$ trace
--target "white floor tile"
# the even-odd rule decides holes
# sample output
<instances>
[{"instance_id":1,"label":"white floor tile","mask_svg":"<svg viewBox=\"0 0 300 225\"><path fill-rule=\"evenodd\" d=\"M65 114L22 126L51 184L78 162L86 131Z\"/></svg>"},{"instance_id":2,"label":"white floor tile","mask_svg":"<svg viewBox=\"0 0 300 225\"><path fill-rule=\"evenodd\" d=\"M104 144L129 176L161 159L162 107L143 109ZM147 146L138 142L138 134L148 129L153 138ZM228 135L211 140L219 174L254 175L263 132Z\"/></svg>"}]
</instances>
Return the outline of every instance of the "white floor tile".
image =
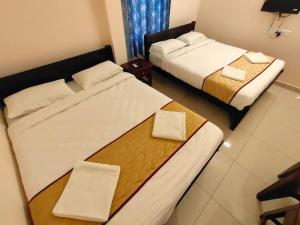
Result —
<instances>
[{"instance_id":1,"label":"white floor tile","mask_svg":"<svg viewBox=\"0 0 300 225\"><path fill-rule=\"evenodd\" d=\"M298 108L299 110L300 104L300 94L296 92L291 91L286 89L282 89L282 91L281 91L276 99L277 102L280 102L290 106L292 108Z\"/></svg>"},{"instance_id":2,"label":"white floor tile","mask_svg":"<svg viewBox=\"0 0 300 225\"><path fill-rule=\"evenodd\" d=\"M212 195L215 191L217 187L218 186L233 162L233 160L231 159L223 153L219 151L215 155L205 169L201 174L197 180L196 183L197 184L201 187L207 192Z\"/></svg>"},{"instance_id":3,"label":"white floor tile","mask_svg":"<svg viewBox=\"0 0 300 225\"><path fill-rule=\"evenodd\" d=\"M223 144L220 148L220 151L224 153L230 157L235 160L242 149L250 137L250 134L240 129L236 128L233 133L232 131L225 140Z\"/></svg>"},{"instance_id":4,"label":"white floor tile","mask_svg":"<svg viewBox=\"0 0 300 225\"><path fill-rule=\"evenodd\" d=\"M232 167L229 171L221 184L218 188L216 192L213 197L221 206L243 225L254 225L259 223L259 217L261 213L260 208L260 203L256 199L256 194L260 191L265 188L266 185L258 178L242 167L235 162Z\"/></svg>"},{"instance_id":5,"label":"white floor tile","mask_svg":"<svg viewBox=\"0 0 300 225\"><path fill-rule=\"evenodd\" d=\"M284 154L280 152L275 150L268 145L254 138L251 138L242 151L238 157L237 162L267 183L270 184L278 180L277 177L278 174L296 163L296 161L289 158Z\"/></svg>"},{"instance_id":6,"label":"white floor tile","mask_svg":"<svg viewBox=\"0 0 300 225\"><path fill-rule=\"evenodd\" d=\"M243 119L238 126L240 128L252 134L255 129L266 114L268 110L273 103L279 92L279 87L274 85L272 85L255 103L251 108L250 110Z\"/></svg>"},{"instance_id":7,"label":"white floor tile","mask_svg":"<svg viewBox=\"0 0 300 225\"><path fill-rule=\"evenodd\" d=\"M254 136L257 138L262 140L272 146L273 146L276 151L276 149L290 156L291 158L299 161L300 159L300 147L299 143L300 137L300 132L298 132L294 129L277 122L276 121L265 118L256 130L255 129ZM300 112L299 115L300 117Z\"/></svg>"},{"instance_id":8,"label":"white floor tile","mask_svg":"<svg viewBox=\"0 0 300 225\"><path fill-rule=\"evenodd\" d=\"M289 104L277 101L276 100L266 115L267 118L271 119L288 126L297 130L300 132L300 106L299 104L299 108L294 108L289 105Z\"/></svg>"},{"instance_id":9,"label":"white floor tile","mask_svg":"<svg viewBox=\"0 0 300 225\"><path fill-rule=\"evenodd\" d=\"M240 223L232 217L229 213L225 211L225 209L218 204L215 200L211 199L210 200L203 212L202 212L195 225L240 225Z\"/></svg>"},{"instance_id":10,"label":"white floor tile","mask_svg":"<svg viewBox=\"0 0 300 225\"><path fill-rule=\"evenodd\" d=\"M174 211L166 225L193 225L209 200L210 199L210 195L208 194L197 185L194 184L188 193Z\"/></svg>"}]
</instances>

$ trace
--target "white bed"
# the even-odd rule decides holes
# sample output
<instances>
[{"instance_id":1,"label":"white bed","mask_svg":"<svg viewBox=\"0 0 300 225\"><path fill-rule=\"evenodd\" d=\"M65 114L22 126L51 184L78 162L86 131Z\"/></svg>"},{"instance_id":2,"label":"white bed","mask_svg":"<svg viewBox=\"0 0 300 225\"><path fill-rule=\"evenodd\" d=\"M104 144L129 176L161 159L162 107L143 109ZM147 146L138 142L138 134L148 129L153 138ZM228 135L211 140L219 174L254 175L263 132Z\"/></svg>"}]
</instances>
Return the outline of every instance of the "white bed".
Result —
<instances>
[{"instance_id":1,"label":"white bed","mask_svg":"<svg viewBox=\"0 0 300 225\"><path fill-rule=\"evenodd\" d=\"M156 54L150 53L150 60L153 64L183 81L198 89L202 89L204 79L211 74L229 64L243 55L246 51L246 50L224 44L211 39L205 39L203 41L184 47L164 56L160 56ZM265 70L262 74L242 88L233 99L230 104L232 106L239 110L243 110L247 106L251 106L260 95L275 79L285 66L285 62L276 58L274 63Z\"/></svg>"},{"instance_id":2,"label":"white bed","mask_svg":"<svg viewBox=\"0 0 300 225\"><path fill-rule=\"evenodd\" d=\"M135 126L167 104L171 99L142 83L127 73L120 73L112 78L98 84L87 90L76 89L76 94L66 98L30 114L13 121L9 121L8 131L18 163L22 180L26 194L28 200L48 185L71 169L77 161L85 159ZM131 224L142 225L161 225L165 223L185 190L214 153L222 141L223 135L221 130L208 121L149 181L142 188L107 224L112 225ZM72 84L74 91L76 85Z\"/></svg>"}]
</instances>

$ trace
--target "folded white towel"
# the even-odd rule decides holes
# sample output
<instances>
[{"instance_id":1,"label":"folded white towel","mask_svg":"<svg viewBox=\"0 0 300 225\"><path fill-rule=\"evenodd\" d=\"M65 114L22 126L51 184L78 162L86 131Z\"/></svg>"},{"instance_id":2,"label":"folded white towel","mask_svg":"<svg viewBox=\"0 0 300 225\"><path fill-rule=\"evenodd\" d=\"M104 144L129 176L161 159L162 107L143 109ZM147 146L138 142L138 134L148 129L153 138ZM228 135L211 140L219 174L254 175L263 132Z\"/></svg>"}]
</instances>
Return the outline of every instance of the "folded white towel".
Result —
<instances>
[{"instance_id":1,"label":"folded white towel","mask_svg":"<svg viewBox=\"0 0 300 225\"><path fill-rule=\"evenodd\" d=\"M155 114L154 124L153 127L152 136L160 138L162 138L174 140L185 141L186 139L186 123L185 112L173 112L161 110Z\"/></svg>"},{"instance_id":2,"label":"folded white towel","mask_svg":"<svg viewBox=\"0 0 300 225\"><path fill-rule=\"evenodd\" d=\"M269 58L267 56L260 52L256 53L246 53L244 56L252 63L256 64L263 63L261 64L265 63L269 63L271 62Z\"/></svg>"},{"instance_id":3,"label":"folded white towel","mask_svg":"<svg viewBox=\"0 0 300 225\"><path fill-rule=\"evenodd\" d=\"M107 165L82 161L79 161L76 165L62 194L52 212L56 216L84 220L100 222L104 222L108 220L112 202L119 176L120 170L120 166Z\"/></svg>"},{"instance_id":4,"label":"folded white towel","mask_svg":"<svg viewBox=\"0 0 300 225\"><path fill-rule=\"evenodd\" d=\"M230 79L236 80L239 81L244 81L246 77L246 72L245 70L241 70L230 66L225 66L222 71L221 75Z\"/></svg>"}]
</instances>

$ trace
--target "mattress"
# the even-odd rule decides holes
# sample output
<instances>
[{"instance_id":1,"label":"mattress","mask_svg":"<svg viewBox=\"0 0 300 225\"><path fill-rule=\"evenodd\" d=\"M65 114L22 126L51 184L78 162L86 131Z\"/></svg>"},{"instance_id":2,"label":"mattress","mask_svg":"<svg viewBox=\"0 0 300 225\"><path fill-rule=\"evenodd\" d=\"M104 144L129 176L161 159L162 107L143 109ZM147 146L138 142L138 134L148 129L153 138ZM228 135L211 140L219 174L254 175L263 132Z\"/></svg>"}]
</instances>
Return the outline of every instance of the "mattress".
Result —
<instances>
[{"instance_id":1,"label":"mattress","mask_svg":"<svg viewBox=\"0 0 300 225\"><path fill-rule=\"evenodd\" d=\"M205 78L220 69L229 64L247 52L246 50L221 43L211 39L206 39L201 42L179 49L163 57L150 53L150 61L157 66L181 80L200 90L202 89ZM285 62L277 58L266 70L252 81L243 87L235 96L229 104L239 110L243 110L246 106L250 106L269 85L270 85L285 66Z\"/></svg>"},{"instance_id":2,"label":"mattress","mask_svg":"<svg viewBox=\"0 0 300 225\"><path fill-rule=\"evenodd\" d=\"M71 169L76 162L86 158L123 134L157 111L164 105L172 101L172 100L136 79L128 73L120 73L114 77L98 84L90 89L81 91L74 95L39 110L20 119L9 125L8 131L18 163L23 185L25 189L27 200L30 201L38 192ZM223 135L221 130L208 121L200 130L195 133L192 137L129 201L107 224L143 224L165 224L176 204L191 182L214 153L222 141Z\"/></svg>"}]
</instances>

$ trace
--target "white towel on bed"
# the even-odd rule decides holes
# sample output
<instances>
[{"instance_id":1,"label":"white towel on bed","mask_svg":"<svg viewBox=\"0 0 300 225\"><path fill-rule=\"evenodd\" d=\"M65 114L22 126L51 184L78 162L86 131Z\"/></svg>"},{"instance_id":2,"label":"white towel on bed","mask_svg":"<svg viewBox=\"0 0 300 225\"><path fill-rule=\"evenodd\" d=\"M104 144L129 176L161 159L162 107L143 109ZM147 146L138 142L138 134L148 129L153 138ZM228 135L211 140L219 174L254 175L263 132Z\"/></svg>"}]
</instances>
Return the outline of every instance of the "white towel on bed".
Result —
<instances>
[{"instance_id":1,"label":"white towel on bed","mask_svg":"<svg viewBox=\"0 0 300 225\"><path fill-rule=\"evenodd\" d=\"M84 220L100 222L104 222L108 220L112 202L119 176L120 170L120 166L107 165L96 163L92 163L83 161L79 161L76 165L62 194L52 212L56 216Z\"/></svg>"},{"instance_id":2,"label":"white towel on bed","mask_svg":"<svg viewBox=\"0 0 300 225\"><path fill-rule=\"evenodd\" d=\"M271 62L269 58L267 56L260 52L256 53L247 53L244 55L250 62L255 64L264 63L269 63Z\"/></svg>"},{"instance_id":3,"label":"white towel on bed","mask_svg":"<svg viewBox=\"0 0 300 225\"><path fill-rule=\"evenodd\" d=\"M155 114L155 117L153 127L152 136L160 138L175 140L184 141L186 140L186 119L185 112L173 112L161 110Z\"/></svg>"},{"instance_id":4,"label":"white towel on bed","mask_svg":"<svg viewBox=\"0 0 300 225\"><path fill-rule=\"evenodd\" d=\"M239 81L244 81L246 76L246 72L245 70L241 70L233 67L231 66L225 66L222 71L221 74L221 75L230 79L236 80Z\"/></svg>"}]
</instances>

